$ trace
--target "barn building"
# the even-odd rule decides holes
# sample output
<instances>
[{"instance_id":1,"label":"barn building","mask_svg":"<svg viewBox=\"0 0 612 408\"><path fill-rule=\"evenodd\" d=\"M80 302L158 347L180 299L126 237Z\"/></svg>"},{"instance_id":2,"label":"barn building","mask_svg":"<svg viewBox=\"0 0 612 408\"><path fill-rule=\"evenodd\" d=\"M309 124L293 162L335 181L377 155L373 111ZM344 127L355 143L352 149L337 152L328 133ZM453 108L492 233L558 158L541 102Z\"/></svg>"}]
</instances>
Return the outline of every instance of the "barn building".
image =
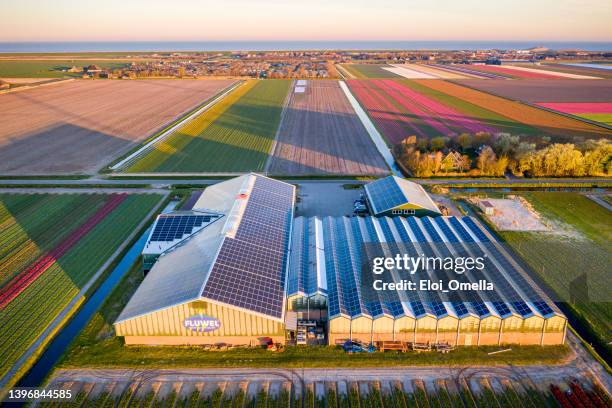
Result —
<instances>
[{"instance_id":1,"label":"barn building","mask_svg":"<svg viewBox=\"0 0 612 408\"><path fill-rule=\"evenodd\" d=\"M447 343L458 346L511 344L544 345L565 343L566 317L532 280L524 268L479 221L470 217L423 216L327 217L294 217L295 186L255 174L248 174L207 187L191 210L159 215L142 256L150 262L150 271L114 324L117 335L125 338L126 344L258 344L265 338L282 343L295 338L296 321L316 319L325 328L327 344L334 344L350 339L372 342L394 340L422 343ZM365 244L375 244L405 250L409 244L427 256L452 257L460 250L472 254L477 251L486 254L492 264L482 273L499 289L500 297L495 301L479 296L448 301L431 292L385 291L375 297L363 294L362 277ZM376 209L397 207L380 198L383 191L366 187ZM386 178L385 185L399 186L403 180ZM413 194L401 199L415 205L419 194ZM421 209L430 205L420 198Z\"/></svg>"},{"instance_id":2,"label":"barn building","mask_svg":"<svg viewBox=\"0 0 612 408\"><path fill-rule=\"evenodd\" d=\"M188 214L161 215L156 222L144 255L159 257L114 324L117 335L125 338L126 344L211 344L222 342L233 344L258 344L264 336L276 342L284 342L285 292L285 280L288 265L287 258L293 215L295 186L254 174L247 174L207 188ZM151 251L165 248L164 253L151 255Z\"/></svg>"},{"instance_id":3,"label":"barn building","mask_svg":"<svg viewBox=\"0 0 612 408\"><path fill-rule=\"evenodd\" d=\"M421 216L437 216L441 215L440 210L420 184L394 176L389 176L364 185L366 200L372 216L394 216L398 215L423 217Z\"/></svg>"}]
</instances>

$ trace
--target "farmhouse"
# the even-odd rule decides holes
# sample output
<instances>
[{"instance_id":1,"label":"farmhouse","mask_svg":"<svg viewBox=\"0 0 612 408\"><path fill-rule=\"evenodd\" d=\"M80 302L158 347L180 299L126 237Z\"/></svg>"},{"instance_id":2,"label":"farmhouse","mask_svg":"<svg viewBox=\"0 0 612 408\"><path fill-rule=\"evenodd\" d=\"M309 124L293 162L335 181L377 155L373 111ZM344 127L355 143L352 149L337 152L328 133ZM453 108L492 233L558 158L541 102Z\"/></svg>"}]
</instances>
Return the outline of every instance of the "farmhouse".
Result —
<instances>
[{"instance_id":1,"label":"farmhouse","mask_svg":"<svg viewBox=\"0 0 612 408\"><path fill-rule=\"evenodd\" d=\"M419 216L437 216L442 214L439 209L422 187L418 184L408 180L402 179L396 176L389 176L365 185L366 198L368 206L372 214L376 216L408 215Z\"/></svg>"},{"instance_id":2,"label":"farmhouse","mask_svg":"<svg viewBox=\"0 0 612 408\"><path fill-rule=\"evenodd\" d=\"M470 217L429 217L294 217L295 186L255 174L247 174L206 188L191 210L159 215L143 253L149 272L114 324L117 335L125 338L126 344L217 344L254 345L270 341L282 343L300 342L300 327L317 327L316 341L334 344L350 339L372 342L391 340L421 343L447 343L452 345L561 344L565 342L566 318L549 298L537 287L528 274L478 221ZM391 250L417 251L418 256L451 258L459 252L484 254L490 261L481 278L497 288L497 299L488 298L477 291L469 298L445 299L435 292L409 291L370 292L363 280L368 249L372 245ZM369 189L375 201L385 191ZM489 287L477 280L478 288Z\"/></svg>"}]
</instances>

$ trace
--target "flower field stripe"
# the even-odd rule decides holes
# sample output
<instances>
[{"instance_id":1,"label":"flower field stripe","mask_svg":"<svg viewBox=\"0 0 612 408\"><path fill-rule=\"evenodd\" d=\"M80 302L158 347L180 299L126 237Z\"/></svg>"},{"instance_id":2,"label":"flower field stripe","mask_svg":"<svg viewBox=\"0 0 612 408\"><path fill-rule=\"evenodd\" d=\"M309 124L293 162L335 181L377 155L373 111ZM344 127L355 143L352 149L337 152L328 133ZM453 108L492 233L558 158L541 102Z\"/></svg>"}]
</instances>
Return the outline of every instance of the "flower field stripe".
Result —
<instances>
[{"instance_id":1,"label":"flower field stripe","mask_svg":"<svg viewBox=\"0 0 612 408\"><path fill-rule=\"evenodd\" d=\"M16 297L35 280L60 258L64 255L88 233L103 219L125 200L128 194L113 194L103 207L101 208L82 225L76 230L59 245L51 251L41 257L31 266L17 276L7 285L0 290L0 310L2 309Z\"/></svg>"},{"instance_id":2,"label":"flower field stripe","mask_svg":"<svg viewBox=\"0 0 612 408\"><path fill-rule=\"evenodd\" d=\"M452 72L458 72L474 77L478 78L501 79L507 79L509 77L487 72L483 72L476 70L458 66L456 65L452 65L434 64L435 68Z\"/></svg>"},{"instance_id":3,"label":"flower field stripe","mask_svg":"<svg viewBox=\"0 0 612 408\"><path fill-rule=\"evenodd\" d=\"M534 73L539 74L544 74L549 75L560 78L583 79L602 79L598 77L582 75L560 72L550 71L544 70L525 67L508 65L503 67L507 69L522 71Z\"/></svg>"},{"instance_id":4,"label":"flower field stripe","mask_svg":"<svg viewBox=\"0 0 612 408\"><path fill-rule=\"evenodd\" d=\"M421 72L413 69L404 64L393 64L389 67L384 67L385 70L393 73L405 78L412 79L433 79L438 77L432 75L428 73Z\"/></svg>"},{"instance_id":5,"label":"flower field stripe","mask_svg":"<svg viewBox=\"0 0 612 408\"><path fill-rule=\"evenodd\" d=\"M561 112L571 114L612 114L612 102L583 102L567 103L563 102L561 103L538 103L537 105Z\"/></svg>"},{"instance_id":6,"label":"flower field stripe","mask_svg":"<svg viewBox=\"0 0 612 408\"><path fill-rule=\"evenodd\" d=\"M459 128L473 133L484 132L495 133L496 129L487 126L477 121L470 118L459 112L422 94L394 81L385 81L389 86L395 89L415 102L423 106L435 114L435 116L443 119L448 125Z\"/></svg>"},{"instance_id":7,"label":"flower field stripe","mask_svg":"<svg viewBox=\"0 0 612 408\"><path fill-rule=\"evenodd\" d=\"M237 101L256 85L256 81L247 81L207 110L189 121L161 142L156 145L151 151L130 165L126 171L133 172L150 171L160 166L174 154L183 150L193 139L194 135L204 132L208 128L232 106Z\"/></svg>"},{"instance_id":8,"label":"flower field stripe","mask_svg":"<svg viewBox=\"0 0 612 408\"><path fill-rule=\"evenodd\" d=\"M375 83L384 90L406 109L408 112L421 119L430 126L438 131L442 135L447 135L455 132L439 121L434 119L434 115L423 110L418 104L418 100L415 100L407 88L402 87L393 81L380 80Z\"/></svg>"},{"instance_id":9,"label":"flower field stripe","mask_svg":"<svg viewBox=\"0 0 612 408\"><path fill-rule=\"evenodd\" d=\"M57 245L99 208L104 202L99 195L88 194L84 200L82 195L62 195L53 199L48 196L32 195L33 200L8 203L4 201L0 202L0 208L6 208L10 218L4 220L0 228L2 232L0 247L0 288L10 281L43 253L51 249ZM65 212L69 208L73 213L68 222L62 219ZM11 207L10 213L5 204Z\"/></svg>"},{"instance_id":10,"label":"flower field stripe","mask_svg":"<svg viewBox=\"0 0 612 408\"><path fill-rule=\"evenodd\" d=\"M612 131L604 129L598 126L589 124L579 120L559 115L540 109L486 93L445 81L437 80L419 81L419 84L460 99L466 100L475 105L506 117L511 120L539 129L545 134L564 137L572 136L598 138L606 136L612 136Z\"/></svg>"},{"instance_id":11,"label":"flower field stripe","mask_svg":"<svg viewBox=\"0 0 612 408\"><path fill-rule=\"evenodd\" d=\"M377 115L387 124L391 126L395 129L393 143L398 143L405 139L407 135L406 127L410 128L410 132L413 132L421 136L426 136L426 134L414 123L396 106L392 102L389 97L386 97L381 89L376 87L373 81L364 81L365 88L377 101L375 105ZM379 109L378 105L384 107L387 111Z\"/></svg>"},{"instance_id":12,"label":"flower field stripe","mask_svg":"<svg viewBox=\"0 0 612 408\"><path fill-rule=\"evenodd\" d=\"M466 79L472 77L472 76L467 75L456 72L435 68L431 65L427 64L428 65L422 64L412 64L411 69L434 76L435 78L442 79Z\"/></svg>"},{"instance_id":13,"label":"flower field stripe","mask_svg":"<svg viewBox=\"0 0 612 408\"><path fill-rule=\"evenodd\" d=\"M348 81L351 89L364 106L374 121L379 127L388 143L395 144L400 142L409 135L401 124L406 125L416 133L421 136L426 136L418 127L408 121L391 102L385 99L372 85L369 81L357 81Z\"/></svg>"},{"instance_id":14,"label":"flower field stripe","mask_svg":"<svg viewBox=\"0 0 612 408\"><path fill-rule=\"evenodd\" d=\"M502 74L506 74L517 78L534 79L559 79L559 77L552 74L548 74L544 72L529 72L517 70L510 68L502 66L492 65L482 65L477 68L485 71L498 73Z\"/></svg>"}]
</instances>

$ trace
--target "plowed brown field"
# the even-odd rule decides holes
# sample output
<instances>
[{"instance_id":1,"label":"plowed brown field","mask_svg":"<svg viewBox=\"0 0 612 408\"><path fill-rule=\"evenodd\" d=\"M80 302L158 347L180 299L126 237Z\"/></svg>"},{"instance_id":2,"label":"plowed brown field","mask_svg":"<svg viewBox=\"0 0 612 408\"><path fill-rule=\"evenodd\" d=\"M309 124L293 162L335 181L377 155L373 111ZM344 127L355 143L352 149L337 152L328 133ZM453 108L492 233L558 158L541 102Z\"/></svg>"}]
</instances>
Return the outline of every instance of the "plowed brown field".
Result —
<instances>
[{"instance_id":1,"label":"plowed brown field","mask_svg":"<svg viewBox=\"0 0 612 408\"><path fill-rule=\"evenodd\" d=\"M229 80L99 80L95 81L76 81L19 92L0 95L0 174L10 175L92 173L127 151L189 110L203 103L233 82Z\"/></svg>"},{"instance_id":2,"label":"plowed brown field","mask_svg":"<svg viewBox=\"0 0 612 408\"><path fill-rule=\"evenodd\" d=\"M385 163L339 85L338 81L328 80L308 81L305 94L292 93L289 103L285 110L274 153L268 170L271 175L317 175L328 174L351 175L381 175L389 172Z\"/></svg>"},{"instance_id":3,"label":"plowed brown field","mask_svg":"<svg viewBox=\"0 0 612 408\"><path fill-rule=\"evenodd\" d=\"M420 84L466 101L504 116L516 121L521 122L542 130L543 134L557 136L560 141L568 141L572 138L591 138L612 137L612 131L563 116L555 114L526 105L455 84L440 80L418 80Z\"/></svg>"}]
</instances>

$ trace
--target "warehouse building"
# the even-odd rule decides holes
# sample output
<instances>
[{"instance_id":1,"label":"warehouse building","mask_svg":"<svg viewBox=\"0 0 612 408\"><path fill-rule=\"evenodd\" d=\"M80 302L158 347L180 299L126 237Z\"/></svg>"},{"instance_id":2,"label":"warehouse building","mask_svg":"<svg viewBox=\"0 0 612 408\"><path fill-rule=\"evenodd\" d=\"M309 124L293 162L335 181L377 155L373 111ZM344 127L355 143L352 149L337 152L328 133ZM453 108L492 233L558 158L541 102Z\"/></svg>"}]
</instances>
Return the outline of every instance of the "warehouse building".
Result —
<instances>
[{"instance_id":1,"label":"warehouse building","mask_svg":"<svg viewBox=\"0 0 612 408\"><path fill-rule=\"evenodd\" d=\"M219 342L248 345L259 344L265 337L277 342L285 342L285 278L287 274L287 257L293 215L295 186L251 173L212 186L205 190L190 212L161 215L156 222L144 253L145 258L158 256L157 260L114 324L117 335L125 338L126 344L214 344Z\"/></svg>"},{"instance_id":2,"label":"warehouse building","mask_svg":"<svg viewBox=\"0 0 612 408\"><path fill-rule=\"evenodd\" d=\"M421 185L408 180L402 179L396 176L389 176L364 185L366 200L372 216L394 216L398 215L423 217L421 216L438 216L442 214L439 209Z\"/></svg>"},{"instance_id":3,"label":"warehouse building","mask_svg":"<svg viewBox=\"0 0 612 408\"><path fill-rule=\"evenodd\" d=\"M265 339L283 343L294 338L300 321L314 319L326 328L326 341L332 345L350 339L371 342L390 340L458 345L534 344L539 345L560 344L565 341L567 321L555 304L537 287L521 264L496 242L494 236L472 217L407 217L294 217L295 186L254 174L248 174L207 188L191 210L162 215L156 221L143 255L153 266L115 323L116 334L125 337L126 344L210 344L221 343L255 345ZM448 301L432 292L406 291L381 292L377 297L363 293L362 270L365 258L364 247L373 243L407 253L409 245L424 254L443 257L456 256L458 250L471 254L476 251L486 254L492 266L484 271L487 280L495 283L501 296L495 300L479 296ZM378 195L385 193L377 187L368 193L377 208L384 208Z\"/></svg>"}]
</instances>

